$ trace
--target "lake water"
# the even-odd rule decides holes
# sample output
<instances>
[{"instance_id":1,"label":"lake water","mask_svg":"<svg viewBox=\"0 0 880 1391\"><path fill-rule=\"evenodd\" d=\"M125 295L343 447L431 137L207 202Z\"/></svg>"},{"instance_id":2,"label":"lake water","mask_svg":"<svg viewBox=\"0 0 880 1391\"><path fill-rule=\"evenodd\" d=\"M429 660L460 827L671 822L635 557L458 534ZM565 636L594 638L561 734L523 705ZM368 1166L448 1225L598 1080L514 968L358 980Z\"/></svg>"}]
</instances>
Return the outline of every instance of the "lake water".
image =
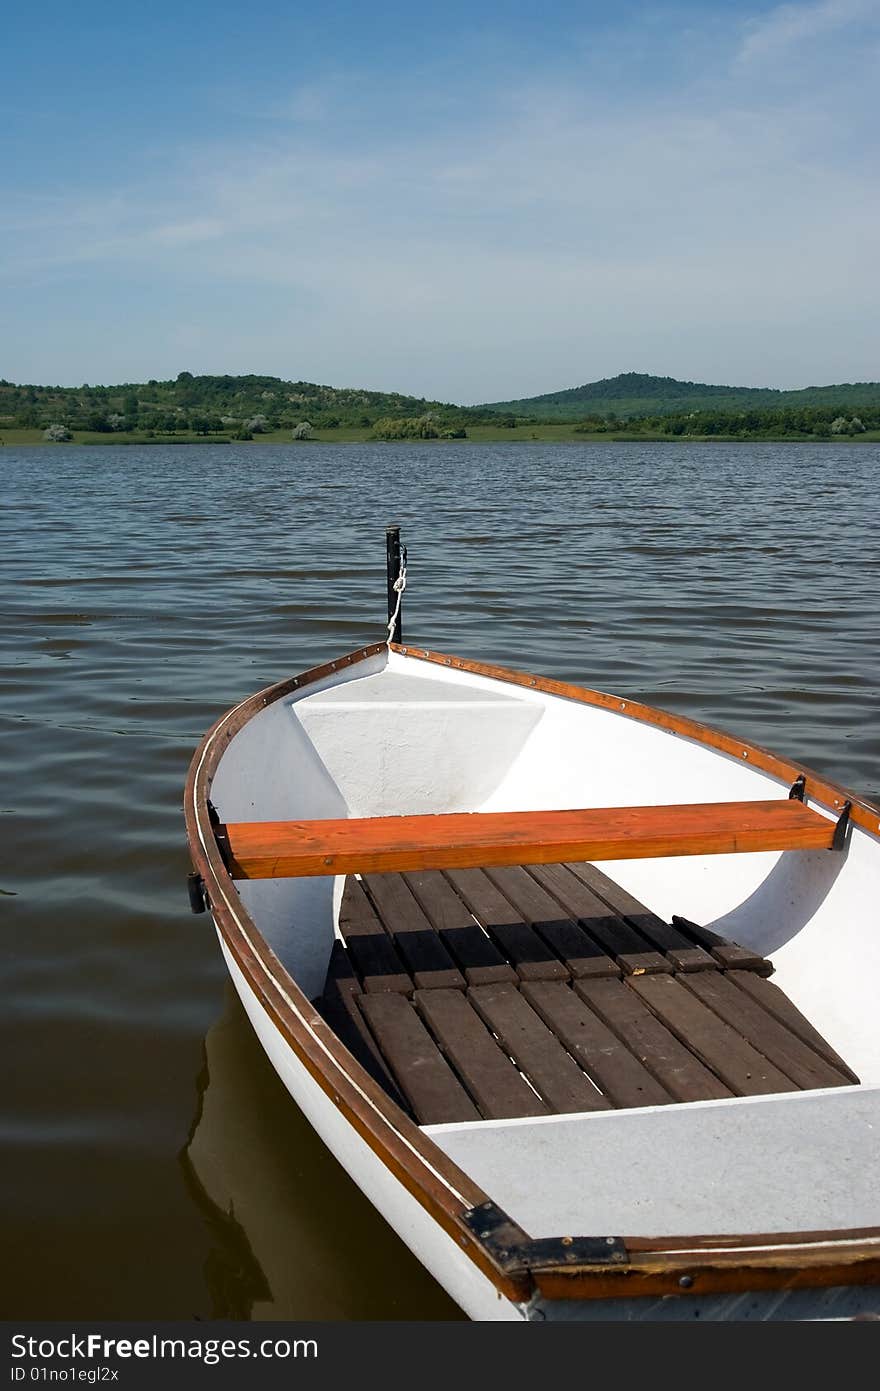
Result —
<instances>
[{"instance_id":1,"label":"lake water","mask_svg":"<svg viewBox=\"0 0 880 1391\"><path fill-rule=\"evenodd\" d=\"M385 613L384 526L399 521L411 555L404 639L632 696L732 730L876 798L880 787L878 447L871 445L455 445L229 446L2 449L2 756L0 906L7 1004L2 1014L4 1205L3 1315L8 1318L453 1318L457 1312L322 1148L274 1077L231 994L209 921L188 912L181 794L191 751L216 715L256 688L382 637Z\"/></svg>"}]
</instances>

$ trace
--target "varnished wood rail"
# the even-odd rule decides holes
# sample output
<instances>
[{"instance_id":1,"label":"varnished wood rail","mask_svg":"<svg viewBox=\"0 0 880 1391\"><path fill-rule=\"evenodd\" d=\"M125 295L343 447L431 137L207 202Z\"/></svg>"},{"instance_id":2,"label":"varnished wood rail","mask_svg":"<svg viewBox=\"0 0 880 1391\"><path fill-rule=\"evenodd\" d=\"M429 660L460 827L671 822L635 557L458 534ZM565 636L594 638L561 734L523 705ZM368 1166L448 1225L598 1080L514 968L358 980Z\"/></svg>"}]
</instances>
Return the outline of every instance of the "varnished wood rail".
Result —
<instances>
[{"instance_id":1,"label":"varnished wood rail","mask_svg":"<svg viewBox=\"0 0 880 1391\"><path fill-rule=\"evenodd\" d=\"M247 879L477 867L790 850L827 850L833 847L836 823L795 800L784 800L569 810L427 815L366 818L234 823L218 826L216 834L232 878Z\"/></svg>"}]
</instances>

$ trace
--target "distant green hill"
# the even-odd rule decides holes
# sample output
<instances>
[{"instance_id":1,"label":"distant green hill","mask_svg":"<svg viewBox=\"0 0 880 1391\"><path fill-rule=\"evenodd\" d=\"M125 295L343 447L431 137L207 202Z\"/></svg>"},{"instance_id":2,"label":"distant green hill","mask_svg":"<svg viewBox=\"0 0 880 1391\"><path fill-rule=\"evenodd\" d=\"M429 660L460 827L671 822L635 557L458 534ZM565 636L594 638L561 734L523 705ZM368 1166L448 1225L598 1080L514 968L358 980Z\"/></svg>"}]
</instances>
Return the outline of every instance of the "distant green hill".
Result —
<instances>
[{"instance_id":1,"label":"distant green hill","mask_svg":"<svg viewBox=\"0 0 880 1391\"><path fill-rule=\"evenodd\" d=\"M166 434L189 430L206 434L222 430L229 434L263 433L307 423L322 430L341 426L367 428L380 418L423 417L430 412L442 419L456 419L463 413L457 407L397 393L333 387L302 381L287 381L271 376L250 375L196 376L184 371L174 379L106 386L86 384L77 388L50 386L19 385L0 379L0 424L37 428L57 422L71 430L104 433L143 431Z\"/></svg>"},{"instance_id":2,"label":"distant green hill","mask_svg":"<svg viewBox=\"0 0 880 1391\"><path fill-rule=\"evenodd\" d=\"M517 416L528 416L536 420L578 420L593 416L626 419L641 416L665 416L705 410L724 411L813 407L880 407L880 382L849 383L784 391L771 388L754 388L704 384L638 373L625 373L617 376L573 388L522 399L489 403L476 409Z\"/></svg>"}]
</instances>

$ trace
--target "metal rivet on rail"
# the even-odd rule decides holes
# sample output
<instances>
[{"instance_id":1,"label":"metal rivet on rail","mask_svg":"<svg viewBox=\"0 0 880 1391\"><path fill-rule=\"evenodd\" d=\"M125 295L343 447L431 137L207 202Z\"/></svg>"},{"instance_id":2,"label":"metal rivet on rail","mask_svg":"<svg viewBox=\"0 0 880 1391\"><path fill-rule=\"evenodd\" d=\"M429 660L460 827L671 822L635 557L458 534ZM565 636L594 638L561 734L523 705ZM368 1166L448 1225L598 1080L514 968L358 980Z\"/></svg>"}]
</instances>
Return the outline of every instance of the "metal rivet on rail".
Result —
<instances>
[{"instance_id":1,"label":"metal rivet on rail","mask_svg":"<svg viewBox=\"0 0 880 1391\"><path fill-rule=\"evenodd\" d=\"M401 648L402 655L406 655L408 650L406 647Z\"/></svg>"},{"instance_id":2,"label":"metal rivet on rail","mask_svg":"<svg viewBox=\"0 0 880 1391\"><path fill-rule=\"evenodd\" d=\"M743 758L748 758L748 750L743 750L742 753Z\"/></svg>"},{"instance_id":3,"label":"metal rivet on rail","mask_svg":"<svg viewBox=\"0 0 880 1391\"><path fill-rule=\"evenodd\" d=\"M451 659L447 658L446 658L444 662L445 665L450 666L451 666Z\"/></svg>"},{"instance_id":4,"label":"metal rivet on rail","mask_svg":"<svg viewBox=\"0 0 880 1391\"><path fill-rule=\"evenodd\" d=\"M626 702L621 701L620 704L620 709L623 710L626 708Z\"/></svg>"},{"instance_id":5,"label":"metal rivet on rail","mask_svg":"<svg viewBox=\"0 0 880 1391\"><path fill-rule=\"evenodd\" d=\"M529 685L533 687L536 685L536 680L537 679L533 678L529 680Z\"/></svg>"}]
</instances>

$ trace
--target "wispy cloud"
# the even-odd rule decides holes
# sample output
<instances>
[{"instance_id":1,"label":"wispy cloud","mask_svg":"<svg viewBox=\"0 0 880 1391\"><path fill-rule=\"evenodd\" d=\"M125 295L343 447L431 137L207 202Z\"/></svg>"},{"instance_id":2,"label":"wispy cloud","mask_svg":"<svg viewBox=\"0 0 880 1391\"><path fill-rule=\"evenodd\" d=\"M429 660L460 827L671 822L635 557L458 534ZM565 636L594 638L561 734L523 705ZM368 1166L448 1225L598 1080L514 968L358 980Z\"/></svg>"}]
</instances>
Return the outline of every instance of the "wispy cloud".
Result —
<instances>
[{"instance_id":1,"label":"wispy cloud","mask_svg":"<svg viewBox=\"0 0 880 1391\"><path fill-rule=\"evenodd\" d=\"M800 4L784 4L773 9L763 16L747 22L747 32L739 53L740 59L745 62L766 60L782 56L798 46L826 36L866 20L880 18L880 4L875 0L818 0L818 3Z\"/></svg>"}]
</instances>

